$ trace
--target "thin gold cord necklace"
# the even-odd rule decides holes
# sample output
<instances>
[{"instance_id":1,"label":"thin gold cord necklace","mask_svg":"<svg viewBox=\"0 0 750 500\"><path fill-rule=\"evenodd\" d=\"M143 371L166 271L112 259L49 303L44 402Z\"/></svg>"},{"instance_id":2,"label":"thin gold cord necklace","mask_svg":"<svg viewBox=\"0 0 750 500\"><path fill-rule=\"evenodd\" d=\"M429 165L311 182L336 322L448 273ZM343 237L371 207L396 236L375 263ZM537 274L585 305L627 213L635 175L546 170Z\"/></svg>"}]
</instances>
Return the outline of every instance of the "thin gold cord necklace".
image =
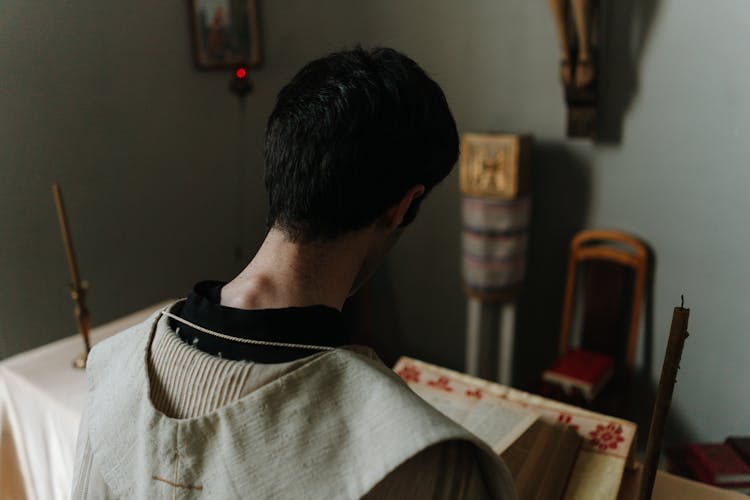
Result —
<instances>
[{"instance_id":1,"label":"thin gold cord necklace","mask_svg":"<svg viewBox=\"0 0 750 500\"><path fill-rule=\"evenodd\" d=\"M240 343L256 345L268 347L278 347L325 351L332 351L336 348L329 346L320 346L303 344L280 342L265 341L232 336L211 330L195 324L168 311L167 309L171 306L162 310L161 314L203 333L226 340Z\"/></svg>"}]
</instances>

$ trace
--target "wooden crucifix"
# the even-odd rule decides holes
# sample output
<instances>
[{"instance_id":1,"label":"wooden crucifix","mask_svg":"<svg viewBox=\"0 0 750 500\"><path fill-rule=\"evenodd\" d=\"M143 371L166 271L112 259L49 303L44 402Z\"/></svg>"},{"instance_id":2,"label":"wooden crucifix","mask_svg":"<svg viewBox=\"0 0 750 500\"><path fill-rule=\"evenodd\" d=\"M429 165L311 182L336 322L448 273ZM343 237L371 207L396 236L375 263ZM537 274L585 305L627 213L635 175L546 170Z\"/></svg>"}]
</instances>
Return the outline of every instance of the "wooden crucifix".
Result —
<instances>
[{"instance_id":1,"label":"wooden crucifix","mask_svg":"<svg viewBox=\"0 0 750 500\"><path fill-rule=\"evenodd\" d=\"M597 124L597 85L600 61L598 59L600 14L599 0L547 0L554 18L560 50L560 62L559 73L564 92L568 112L567 119L567 136L572 137L583 137L592 138L596 136Z\"/></svg>"}]
</instances>

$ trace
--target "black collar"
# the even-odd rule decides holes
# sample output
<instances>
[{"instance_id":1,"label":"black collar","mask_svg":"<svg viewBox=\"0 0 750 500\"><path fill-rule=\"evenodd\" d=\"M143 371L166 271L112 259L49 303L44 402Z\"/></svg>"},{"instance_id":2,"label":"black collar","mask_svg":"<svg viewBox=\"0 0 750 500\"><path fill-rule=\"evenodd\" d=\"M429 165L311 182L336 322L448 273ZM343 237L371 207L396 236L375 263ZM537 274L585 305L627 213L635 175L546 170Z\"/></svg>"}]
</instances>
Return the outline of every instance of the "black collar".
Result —
<instances>
[{"instance_id":1,"label":"black collar","mask_svg":"<svg viewBox=\"0 0 750 500\"><path fill-rule=\"evenodd\" d=\"M349 340L340 311L334 308L322 305L273 309L244 310L220 305L220 292L225 283L216 281L204 281L196 284L186 300L176 314L184 319L202 327L232 336L265 341L337 347L348 344ZM263 363L276 363L292 361L321 351L280 347L266 347L226 340L201 332L171 319L170 325L175 329L182 340L207 353L228 359L253 361Z\"/></svg>"}]
</instances>

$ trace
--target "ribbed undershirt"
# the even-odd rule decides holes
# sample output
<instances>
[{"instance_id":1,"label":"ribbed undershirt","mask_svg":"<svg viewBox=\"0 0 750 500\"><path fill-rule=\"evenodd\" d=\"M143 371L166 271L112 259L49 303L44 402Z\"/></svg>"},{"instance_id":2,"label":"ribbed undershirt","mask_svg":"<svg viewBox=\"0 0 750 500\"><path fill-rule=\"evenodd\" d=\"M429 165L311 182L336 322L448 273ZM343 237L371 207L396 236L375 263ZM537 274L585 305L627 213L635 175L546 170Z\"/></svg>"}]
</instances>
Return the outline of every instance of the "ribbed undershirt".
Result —
<instances>
[{"instance_id":1,"label":"ribbed undershirt","mask_svg":"<svg viewBox=\"0 0 750 500\"><path fill-rule=\"evenodd\" d=\"M157 331L150 350L149 369L151 400L155 408L172 418L192 418L207 414L238 399L309 361L315 354L306 358L284 363L267 364L223 359L203 352L185 343L171 330Z\"/></svg>"}]
</instances>

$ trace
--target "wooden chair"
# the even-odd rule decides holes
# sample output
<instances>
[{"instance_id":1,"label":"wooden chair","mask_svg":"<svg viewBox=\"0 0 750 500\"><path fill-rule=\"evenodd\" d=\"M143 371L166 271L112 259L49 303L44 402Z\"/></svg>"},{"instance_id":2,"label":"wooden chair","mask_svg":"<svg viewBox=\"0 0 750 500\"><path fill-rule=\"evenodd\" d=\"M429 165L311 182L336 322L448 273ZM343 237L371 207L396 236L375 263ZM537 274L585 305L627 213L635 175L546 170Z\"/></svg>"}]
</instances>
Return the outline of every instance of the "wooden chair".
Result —
<instances>
[{"instance_id":1,"label":"wooden chair","mask_svg":"<svg viewBox=\"0 0 750 500\"><path fill-rule=\"evenodd\" d=\"M646 246L633 236L613 230L585 230L577 234L571 242L560 336L560 357L543 375L543 393L591 403L613 377L632 372L638 335L640 313L644 292L648 259ZM580 345L574 348L570 348L570 333L575 309L582 311ZM576 287L580 280L583 303L577 301Z\"/></svg>"}]
</instances>

